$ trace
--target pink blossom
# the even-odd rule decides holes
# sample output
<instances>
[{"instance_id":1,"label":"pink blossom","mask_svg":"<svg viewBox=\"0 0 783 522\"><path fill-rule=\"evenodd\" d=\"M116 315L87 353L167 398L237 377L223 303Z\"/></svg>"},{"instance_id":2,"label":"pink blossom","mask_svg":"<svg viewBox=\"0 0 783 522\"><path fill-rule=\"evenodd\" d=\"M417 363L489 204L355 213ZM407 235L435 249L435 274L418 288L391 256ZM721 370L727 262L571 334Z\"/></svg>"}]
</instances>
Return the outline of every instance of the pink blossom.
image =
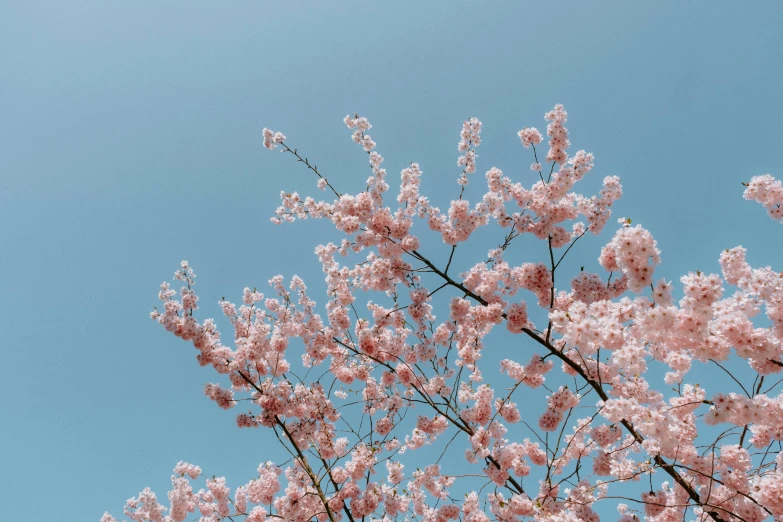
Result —
<instances>
[{"instance_id":1,"label":"pink blossom","mask_svg":"<svg viewBox=\"0 0 783 522\"><path fill-rule=\"evenodd\" d=\"M525 148L529 148L532 145L538 145L542 140L542 136L540 132L534 128L531 127L520 130L518 134L522 144ZM540 163L539 168L533 170L540 170Z\"/></svg>"},{"instance_id":2,"label":"pink blossom","mask_svg":"<svg viewBox=\"0 0 783 522\"><path fill-rule=\"evenodd\" d=\"M549 122L547 129L547 134L550 138L549 142L550 148L546 157L547 161L551 161L564 164L567 159L566 149L571 145L568 139L568 132L564 125L567 118L567 114L562 105L558 104L553 111L548 112L545 117Z\"/></svg>"},{"instance_id":3,"label":"pink blossom","mask_svg":"<svg viewBox=\"0 0 783 522\"><path fill-rule=\"evenodd\" d=\"M480 133L482 124L477 118L471 118L464 122L462 130L460 134L461 139L458 145L458 150L464 153L457 161L458 165L464 167L464 172L468 174L475 172L476 168L475 161L476 160L475 147L478 147L481 143ZM462 178L465 180L463 184L467 183L466 178Z\"/></svg>"},{"instance_id":4,"label":"pink blossom","mask_svg":"<svg viewBox=\"0 0 783 522\"><path fill-rule=\"evenodd\" d=\"M265 128L263 130L264 146L269 149L273 149L277 147L277 144L283 143L286 139L286 136L279 132L275 132Z\"/></svg>"},{"instance_id":5,"label":"pink blossom","mask_svg":"<svg viewBox=\"0 0 783 522\"><path fill-rule=\"evenodd\" d=\"M748 184L744 194L745 200L752 200L761 203L768 212L768 215L774 220L783 222L783 183L768 174L760 176L754 176Z\"/></svg>"}]
</instances>

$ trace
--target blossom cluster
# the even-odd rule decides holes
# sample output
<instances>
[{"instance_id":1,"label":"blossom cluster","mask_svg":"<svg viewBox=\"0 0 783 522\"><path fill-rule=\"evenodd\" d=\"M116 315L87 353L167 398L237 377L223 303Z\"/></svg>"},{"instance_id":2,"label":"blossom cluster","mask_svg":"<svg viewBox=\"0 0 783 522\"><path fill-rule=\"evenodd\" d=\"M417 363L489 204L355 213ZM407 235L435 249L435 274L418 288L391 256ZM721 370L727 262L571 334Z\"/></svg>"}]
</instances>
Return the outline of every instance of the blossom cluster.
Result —
<instances>
[{"instance_id":1,"label":"blossom cluster","mask_svg":"<svg viewBox=\"0 0 783 522\"><path fill-rule=\"evenodd\" d=\"M465 153L458 158L457 165L463 167L465 173L469 174L475 172L476 168L476 157L475 148L481 144L481 140L480 135L482 124L477 118L471 118L464 122L462 130L460 134L460 141L458 145L458 151ZM460 181L464 184L466 181Z\"/></svg>"},{"instance_id":2,"label":"blossom cluster","mask_svg":"<svg viewBox=\"0 0 783 522\"><path fill-rule=\"evenodd\" d=\"M783 183L768 174L758 176L754 176L748 184L744 194L744 199L756 201L762 204L772 219L783 223Z\"/></svg>"},{"instance_id":3,"label":"blossom cluster","mask_svg":"<svg viewBox=\"0 0 783 522\"><path fill-rule=\"evenodd\" d=\"M273 149L277 147L277 145L282 143L286 140L286 136L279 132L273 131L265 127L262 132L263 136L263 146L269 149Z\"/></svg>"}]
</instances>

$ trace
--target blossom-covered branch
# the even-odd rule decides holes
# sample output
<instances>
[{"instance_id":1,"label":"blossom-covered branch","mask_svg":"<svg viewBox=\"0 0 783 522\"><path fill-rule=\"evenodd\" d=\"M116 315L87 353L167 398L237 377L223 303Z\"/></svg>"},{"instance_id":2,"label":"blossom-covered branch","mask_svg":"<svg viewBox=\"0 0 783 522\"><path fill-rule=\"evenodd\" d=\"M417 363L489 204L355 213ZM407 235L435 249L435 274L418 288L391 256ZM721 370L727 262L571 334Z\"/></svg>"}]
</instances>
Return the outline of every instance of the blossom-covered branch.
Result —
<instances>
[{"instance_id":1,"label":"blossom-covered branch","mask_svg":"<svg viewBox=\"0 0 783 522\"><path fill-rule=\"evenodd\" d=\"M533 152L531 169L512 176L493 166L485 172L486 188L474 194L482 123L474 117L465 121L458 144L458 185L445 212L421 192L422 166L415 162L401 170L397 197L389 197L387 175L367 118L354 114L343 121L368 159L370 175L359 193L341 192L280 133L264 129L264 146L291 154L317 178L317 188L330 190L335 199L320 200L285 191L273 223L322 218L333 223L338 239L314 248L325 276L326 302L319 309L299 276L271 278L272 298L246 287L241 306L224 300L219 303L233 330L233 347L224 344L214 319L199 320L194 270L184 261L174 277L182 283L179 293L163 282L159 296L163 306L151 316L170 332L196 346L198 364L212 367L225 382L206 384L205 393L223 409L240 408L238 427L272 429L292 458L258 467L259 475L231 492L223 478L210 479L196 492L190 482L201 477L201 469L182 462L175 467L167 511L149 489L127 502L125 514L134 521L179 522L197 510L204 522L228 519L338 522L347 519L487 522L598 520L600 506L615 507L622 521L675 522L690 514L699 520L748 521L783 518L783 396L771 376L783 370L783 275L770 268L751 268L741 246L720 253L721 275L697 271L681 277L681 287L653 275L663 258L651 231L625 217L609 242L595 248L595 272L573 269L563 259L586 258L587 232L598 236L609 222L614 203L623 195L618 176L605 176L598 194L584 195L576 187L594 168L595 156L582 150L569 154L568 113L560 104L545 115L549 148L541 163L537 152L545 136L532 126L518 132L521 144ZM768 175L751 179L744 197L760 202L774 220L783 220L781 183ZM457 248L478 236L497 237L495 248L465 264L471 249ZM696 363L719 368L731 378L694 383L692 368ZM520 247L523 236L538 240L539 251Z\"/></svg>"}]
</instances>

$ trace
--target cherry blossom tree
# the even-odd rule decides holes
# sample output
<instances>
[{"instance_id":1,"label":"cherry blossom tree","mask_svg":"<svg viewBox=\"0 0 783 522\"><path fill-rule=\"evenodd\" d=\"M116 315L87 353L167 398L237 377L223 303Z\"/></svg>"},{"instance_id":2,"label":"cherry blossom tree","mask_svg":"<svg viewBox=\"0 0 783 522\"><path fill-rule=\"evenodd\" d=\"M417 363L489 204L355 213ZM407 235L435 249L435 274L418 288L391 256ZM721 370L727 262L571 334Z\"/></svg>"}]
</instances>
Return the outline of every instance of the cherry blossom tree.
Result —
<instances>
[{"instance_id":1,"label":"cherry blossom tree","mask_svg":"<svg viewBox=\"0 0 783 522\"><path fill-rule=\"evenodd\" d=\"M533 158L526 182L490 167L479 202L471 206L466 190L476 171L482 123L474 117L465 122L460 135L457 182L449 208L444 212L419 191L423 168L415 162L401 171L399 190L394 198L366 117L348 116L343 120L368 158L371 175L359 194L345 194L279 132L263 129L264 146L284 152L308 169L328 198L321 200L284 192L273 223L320 218L332 222L341 240L316 246L327 287L325 309L318 308L301 277L272 277L270 297L246 287L240 306L225 300L219 303L232 328L233 343L224 342L213 319L199 320L194 269L184 260L175 275L180 291L163 282L152 320L196 348L198 364L214 368L220 382L205 385L205 394L223 409L235 408L237 427L273 430L282 446L258 467L258 476L231 489L225 478L206 478L198 466L180 461L175 467L167 506L148 488L127 502L124 514L133 521L244 520L250 522L396 520L484 522L490 520L593 521L616 510L621 521L673 522L688 519L747 522L783 518L783 399L776 374L783 372L783 273L749 266L744 248L737 246L720 254L721 274L687 273L677 285L653 275L662 258L651 232L623 217L613 238L596 253L602 273L569 272L564 260L583 236L602 232L622 191L619 177L606 177L598 194L585 196L574 189L594 168L594 155L581 150L572 154L563 105L546 114L549 151L540 158L544 136L533 127L517 133ZM774 220L783 222L783 185L768 174L746 182L745 198L762 204ZM693 364L706 365L728 377L703 385L689 379ZM466 245L473 236L492 237L497 234L497 246L483 256ZM454 272L455 253L473 258L462 273ZM117 520L107 512L101 522Z\"/></svg>"}]
</instances>

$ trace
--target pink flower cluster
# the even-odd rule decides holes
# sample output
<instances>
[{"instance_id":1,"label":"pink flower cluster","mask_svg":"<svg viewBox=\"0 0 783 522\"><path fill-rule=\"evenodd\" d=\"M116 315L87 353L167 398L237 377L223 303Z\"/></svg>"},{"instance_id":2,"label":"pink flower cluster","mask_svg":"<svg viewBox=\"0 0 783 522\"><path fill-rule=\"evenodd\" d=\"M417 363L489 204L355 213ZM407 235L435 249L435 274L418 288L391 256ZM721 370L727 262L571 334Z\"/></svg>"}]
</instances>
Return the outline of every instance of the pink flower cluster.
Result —
<instances>
[{"instance_id":1,"label":"pink flower cluster","mask_svg":"<svg viewBox=\"0 0 783 522\"><path fill-rule=\"evenodd\" d=\"M362 146L366 152L372 151L375 147L375 143L369 135L365 134L372 126L367 119L364 117L346 115L344 122L349 129L355 129L352 137L354 141Z\"/></svg>"},{"instance_id":2,"label":"pink flower cluster","mask_svg":"<svg viewBox=\"0 0 783 522\"><path fill-rule=\"evenodd\" d=\"M532 144L534 146L540 144L542 140L542 135L537 129L532 127L521 129L518 134L522 144L525 148L529 148ZM540 164L539 167L540 170Z\"/></svg>"},{"instance_id":3,"label":"pink flower cluster","mask_svg":"<svg viewBox=\"0 0 783 522\"><path fill-rule=\"evenodd\" d=\"M557 104L553 111L548 112L545 116L546 120L550 122L547 127L547 134L550 138L549 142L550 148L546 158L547 161L552 161L560 164L564 164L568 157L566 151L570 144L568 137L568 131L564 125L567 120L567 113L564 109L563 105Z\"/></svg>"},{"instance_id":4,"label":"pink flower cluster","mask_svg":"<svg viewBox=\"0 0 783 522\"><path fill-rule=\"evenodd\" d=\"M475 162L476 158L475 148L481 144L481 140L480 135L482 124L477 118L471 118L464 122L462 130L460 134L460 141L458 145L458 151L465 153L458 158L457 165L464 167L464 173L469 174L475 172L476 168ZM467 183L467 178L463 177L460 182L463 185Z\"/></svg>"},{"instance_id":5,"label":"pink flower cluster","mask_svg":"<svg viewBox=\"0 0 783 522\"><path fill-rule=\"evenodd\" d=\"M555 431L563 419L564 413L568 410L575 407L579 404L580 396L574 394L566 387L561 386L556 392L549 396L547 400L548 408L539 419L538 424L541 429L546 432L550 432Z\"/></svg>"},{"instance_id":6,"label":"pink flower cluster","mask_svg":"<svg viewBox=\"0 0 783 522\"><path fill-rule=\"evenodd\" d=\"M779 441L783 440L783 394L773 398L763 395L757 395L751 398L735 393L717 394L712 398L712 406L704 417L707 424L730 423L738 426L751 425L750 429L754 436L749 441L757 448L764 448L774 440Z\"/></svg>"},{"instance_id":7,"label":"pink flower cluster","mask_svg":"<svg viewBox=\"0 0 783 522\"><path fill-rule=\"evenodd\" d=\"M654 268L661 260L657 244L650 233L639 225L631 227L629 221L621 220L625 225L617 231L611 242L602 250L599 261L604 268L609 271L621 271L628 279L628 287L635 292L640 292L652 283L652 279Z\"/></svg>"},{"instance_id":8,"label":"pink flower cluster","mask_svg":"<svg viewBox=\"0 0 783 522\"><path fill-rule=\"evenodd\" d=\"M264 128L262 133L263 135L263 144L265 148L272 149L276 148L278 144L282 143L286 140L286 136L279 132L275 132L267 128Z\"/></svg>"},{"instance_id":9,"label":"pink flower cluster","mask_svg":"<svg viewBox=\"0 0 783 522\"><path fill-rule=\"evenodd\" d=\"M554 365L552 361L544 361L537 355L533 355L527 365L521 365L514 361L507 359L501 360L501 370L514 380L522 383L532 388L536 388L542 385L545 380L544 376L553 369Z\"/></svg>"},{"instance_id":10,"label":"pink flower cluster","mask_svg":"<svg viewBox=\"0 0 783 522\"><path fill-rule=\"evenodd\" d=\"M572 280L571 285L573 292L569 298L589 304L598 301L614 299L622 295L628 289L628 278L624 275L620 278L604 283L598 274L586 272L581 272Z\"/></svg>"},{"instance_id":11,"label":"pink flower cluster","mask_svg":"<svg viewBox=\"0 0 783 522\"><path fill-rule=\"evenodd\" d=\"M769 216L776 221L783 223L783 183L768 174L760 176L754 176L748 184L744 194L745 199L755 201L761 203L768 212Z\"/></svg>"}]
</instances>

